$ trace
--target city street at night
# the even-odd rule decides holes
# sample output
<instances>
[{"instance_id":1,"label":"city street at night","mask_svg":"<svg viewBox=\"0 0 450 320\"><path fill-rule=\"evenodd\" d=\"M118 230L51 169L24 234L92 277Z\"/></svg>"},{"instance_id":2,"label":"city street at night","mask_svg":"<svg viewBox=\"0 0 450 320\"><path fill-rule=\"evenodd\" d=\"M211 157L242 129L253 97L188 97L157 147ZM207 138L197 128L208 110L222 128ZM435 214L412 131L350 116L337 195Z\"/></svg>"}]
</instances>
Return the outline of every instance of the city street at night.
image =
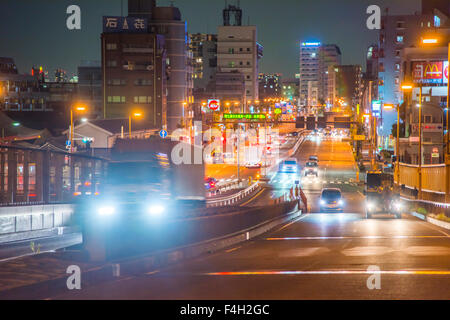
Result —
<instances>
[{"instance_id":1,"label":"city street at night","mask_svg":"<svg viewBox=\"0 0 450 320\"><path fill-rule=\"evenodd\" d=\"M15 301L36 300L49 305L56 301L115 301L107 306L96 308L101 318L120 309L133 318L132 312L163 319L291 319L330 312L332 316L376 314L407 319L418 310L434 312L442 305L447 312L450 295L450 117L449 109L450 0L276 0L32 0L2 0L0 6L0 257L0 301ZM70 310L85 312L86 308L67 306L65 311L22 308L59 317ZM123 306L135 299L144 304Z\"/></svg>"}]
</instances>

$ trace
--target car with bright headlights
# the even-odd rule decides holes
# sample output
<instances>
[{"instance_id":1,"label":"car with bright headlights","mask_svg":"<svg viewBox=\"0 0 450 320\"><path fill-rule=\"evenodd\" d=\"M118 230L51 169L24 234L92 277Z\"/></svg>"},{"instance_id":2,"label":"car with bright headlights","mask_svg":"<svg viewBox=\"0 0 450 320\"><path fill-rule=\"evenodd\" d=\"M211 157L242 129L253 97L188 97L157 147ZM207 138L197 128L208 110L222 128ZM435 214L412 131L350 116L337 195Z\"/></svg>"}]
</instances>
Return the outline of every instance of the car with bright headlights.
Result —
<instances>
[{"instance_id":1,"label":"car with bright headlights","mask_svg":"<svg viewBox=\"0 0 450 320\"><path fill-rule=\"evenodd\" d=\"M323 188L321 192L321 195L319 201L320 212L342 212L344 208L345 204L341 191L339 188Z\"/></svg>"},{"instance_id":2,"label":"car with bright headlights","mask_svg":"<svg viewBox=\"0 0 450 320\"><path fill-rule=\"evenodd\" d=\"M279 167L279 172L286 173L297 173L298 171L298 166L297 159L293 158L289 158L280 162Z\"/></svg>"},{"instance_id":3,"label":"car with bright headlights","mask_svg":"<svg viewBox=\"0 0 450 320\"><path fill-rule=\"evenodd\" d=\"M304 175L305 177L311 175L318 177L318 163L314 161L307 161L304 168Z\"/></svg>"}]
</instances>

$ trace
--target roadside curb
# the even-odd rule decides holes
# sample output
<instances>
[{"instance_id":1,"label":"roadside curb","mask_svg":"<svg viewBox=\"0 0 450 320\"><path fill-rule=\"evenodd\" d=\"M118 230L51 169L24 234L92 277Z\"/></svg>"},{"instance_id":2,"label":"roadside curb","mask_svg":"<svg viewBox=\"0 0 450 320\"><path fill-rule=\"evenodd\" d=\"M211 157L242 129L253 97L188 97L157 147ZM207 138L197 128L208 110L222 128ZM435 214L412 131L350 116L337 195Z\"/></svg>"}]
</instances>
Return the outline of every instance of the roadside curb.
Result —
<instances>
[{"instance_id":1,"label":"roadside curb","mask_svg":"<svg viewBox=\"0 0 450 320\"><path fill-rule=\"evenodd\" d=\"M445 229L450 230L450 223L436 219L432 218L416 212L411 212L410 214L420 219Z\"/></svg>"},{"instance_id":2,"label":"roadside curb","mask_svg":"<svg viewBox=\"0 0 450 320\"><path fill-rule=\"evenodd\" d=\"M302 211L297 209L297 205L294 205L286 214L263 222L255 226L230 234L221 237L200 242L155 253L148 256L137 257L132 260L119 261L116 263L110 263L81 273L81 279L82 288L100 284L101 283L114 280L121 276L147 273L153 271L158 268L165 267L186 260L198 257L204 254L209 254L251 239L260 235L272 229L281 224L294 220L302 215ZM0 299L5 300L28 299L37 299L42 298L44 292L52 292L52 294L64 293L68 291L66 283L69 275L25 286L13 288L5 291L0 291Z\"/></svg>"}]
</instances>

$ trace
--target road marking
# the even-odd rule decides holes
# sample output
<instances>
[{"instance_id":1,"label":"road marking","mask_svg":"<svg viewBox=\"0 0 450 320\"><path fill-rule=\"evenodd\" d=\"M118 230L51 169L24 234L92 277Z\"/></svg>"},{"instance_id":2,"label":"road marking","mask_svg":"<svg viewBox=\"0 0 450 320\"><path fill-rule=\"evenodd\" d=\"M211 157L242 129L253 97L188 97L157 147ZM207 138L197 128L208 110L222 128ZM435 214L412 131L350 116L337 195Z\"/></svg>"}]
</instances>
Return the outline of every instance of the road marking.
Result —
<instances>
[{"instance_id":1,"label":"road marking","mask_svg":"<svg viewBox=\"0 0 450 320\"><path fill-rule=\"evenodd\" d=\"M420 222L429 228L439 232L447 236L448 237L450 237L450 235L443 231L435 227L431 226L432 225L428 222L422 221Z\"/></svg>"},{"instance_id":2,"label":"road marking","mask_svg":"<svg viewBox=\"0 0 450 320\"><path fill-rule=\"evenodd\" d=\"M275 233L284 229L288 227L293 224L309 215L310 214L307 214L303 215L297 218L285 225L273 232Z\"/></svg>"},{"instance_id":3,"label":"road marking","mask_svg":"<svg viewBox=\"0 0 450 320\"><path fill-rule=\"evenodd\" d=\"M292 240L333 240L354 239L405 239L428 238L448 238L448 236L358 236L343 236L337 237L324 236L320 237L290 237L278 238L272 237L264 239L269 241Z\"/></svg>"},{"instance_id":4,"label":"road marking","mask_svg":"<svg viewBox=\"0 0 450 320\"><path fill-rule=\"evenodd\" d=\"M297 270L293 271L248 271L226 272L220 272L204 273L201 275L216 276L225 276L260 275L329 275L338 274L336 275L345 274L353 275L356 274L375 274L373 273L381 274L404 275L450 275L450 270L384 270L377 271L357 270Z\"/></svg>"},{"instance_id":5,"label":"road marking","mask_svg":"<svg viewBox=\"0 0 450 320\"><path fill-rule=\"evenodd\" d=\"M144 274L148 275L152 275L161 272L159 270L155 270L147 273Z\"/></svg>"},{"instance_id":6,"label":"road marking","mask_svg":"<svg viewBox=\"0 0 450 320\"><path fill-rule=\"evenodd\" d=\"M243 246L239 246L231 249L229 249L224 252L229 253L230 253L242 247Z\"/></svg>"},{"instance_id":7,"label":"road marking","mask_svg":"<svg viewBox=\"0 0 450 320\"><path fill-rule=\"evenodd\" d=\"M258 197L265 189L264 188L262 189L254 196L250 199L244 203L239 206L244 206L252 201Z\"/></svg>"}]
</instances>

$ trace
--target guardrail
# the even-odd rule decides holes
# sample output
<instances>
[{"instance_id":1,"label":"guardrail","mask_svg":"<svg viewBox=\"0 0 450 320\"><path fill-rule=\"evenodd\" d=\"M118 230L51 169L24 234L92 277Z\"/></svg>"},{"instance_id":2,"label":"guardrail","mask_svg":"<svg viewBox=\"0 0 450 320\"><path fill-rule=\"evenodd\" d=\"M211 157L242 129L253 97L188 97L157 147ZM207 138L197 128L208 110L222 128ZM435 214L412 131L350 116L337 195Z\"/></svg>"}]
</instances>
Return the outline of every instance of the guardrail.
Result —
<instances>
[{"instance_id":1,"label":"guardrail","mask_svg":"<svg viewBox=\"0 0 450 320\"><path fill-rule=\"evenodd\" d=\"M207 208L212 207L217 207L236 204L237 203L242 200L250 194L261 187L259 182L254 182L251 186L232 195L216 199L207 200Z\"/></svg>"},{"instance_id":2,"label":"guardrail","mask_svg":"<svg viewBox=\"0 0 450 320\"><path fill-rule=\"evenodd\" d=\"M237 181L230 182L223 185L218 186L213 189L208 191L208 197L214 196L215 195L220 194L224 192L236 189L242 188L243 183L245 183L245 181L241 181L237 180Z\"/></svg>"}]
</instances>

